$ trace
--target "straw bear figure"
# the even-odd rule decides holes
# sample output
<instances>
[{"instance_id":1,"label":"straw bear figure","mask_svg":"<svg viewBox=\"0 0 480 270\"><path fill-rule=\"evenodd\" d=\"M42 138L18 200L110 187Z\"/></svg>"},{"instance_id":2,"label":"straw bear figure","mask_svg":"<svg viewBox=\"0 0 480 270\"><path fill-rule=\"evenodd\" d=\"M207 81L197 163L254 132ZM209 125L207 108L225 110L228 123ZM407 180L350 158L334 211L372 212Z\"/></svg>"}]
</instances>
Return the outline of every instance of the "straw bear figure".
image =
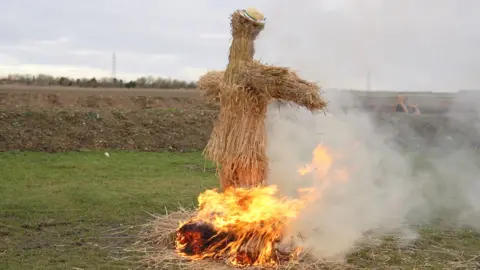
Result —
<instances>
[{"instance_id":1,"label":"straw bear figure","mask_svg":"<svg viewBox=\"0 0 480 270\"><path fill-rule=\"evenodd\" d=\"M231 31L232 37L227 67L225 71L209 71L198 80L198 87L209 100L219 101L220 105L220 112L209 141L204 152L207 159L213 160L217 165L221 185L224 190L231 187L242 187L247 188L265 185L268 169L268 159L266 155L266 138L265 121L268 104L274 100L288 101L305 107L312 111L324 109L326 102L321 98L319 88L315 83L308 82L300 78L287 68L266 65L254 60L254 41L263 29L265 24L264 15L254 8L243 10L237 10L231 16Z\"/></svg>"}]
</instances>

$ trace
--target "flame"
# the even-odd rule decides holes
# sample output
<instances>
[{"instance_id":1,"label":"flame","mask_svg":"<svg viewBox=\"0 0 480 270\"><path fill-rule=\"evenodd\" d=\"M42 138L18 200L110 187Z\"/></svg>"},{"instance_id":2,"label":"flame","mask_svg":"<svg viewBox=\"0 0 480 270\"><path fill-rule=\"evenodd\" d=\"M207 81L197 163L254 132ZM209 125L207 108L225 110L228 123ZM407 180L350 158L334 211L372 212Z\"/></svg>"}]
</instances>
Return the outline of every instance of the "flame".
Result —
<instances>
[{"instance_id":1,"label":"flame","mask_svg":"<svg viewBox=\"0 0 480 270\"><path fill-rule=\"evenodd\" d=\"M331 167L333 163L332 155L329 152L327 148L322 145L318 145L314 150L313 152L313 156L312 163L307 165L303 167L298 170L299 174L303 176L316 170L318 175L322 178L326 176Z\"/></svg>"},{"instance_id":2,"label":"flame","mask_svg":"<svg viewBox=\"0 0 480 270\"><path fill-rule=\"evenodd\" d=\"M279 196L277 186L268 186L249 189L239 188L232 188L220 193L215 190L207 190L198 197L200 209L194 218L182 224L177 232L177 250L180 254L194 259L215 258L225 258L234 265L241 266L251 265L258 266L275 266L281 259L276 246L282 238L287 223L297 217L300 210L304 208L306 200L302 199L290 199ZM210 228L204 225L199 230L181 230L186 226L195 227L192 224L209 224ZM212 228L216 233L209 232Z\"/></svg>"},{"instance_id":3,"label":"flame","mask_svg":"<svg viewBox=\"0 0 480 270\"><path fill-rule=\"evenodd\" d=\"M317 145L313 152L312 163L302 167L298 168L298 173L303 176L314 172L317 180L330 182L331 180L344 182L348 180L349 176L348 170L343 167L332 168L333 166L333 157L340 159L344 157L344 155L340 153L338 154L333 154L328 148L323 145Z\"/></svg>"},{"instance_id":4,"label":"flame","mask_svg":"<svg viewBox=\"0 0 480 270\"><path fill-rule=\"evenodd\" d=\"M310 203L318 199L332 180L344 181L348 180L348 172L345 168L333 169L333 155L324 145L318 145L313 152L312 163L302 167L298 171L301 176L314 172L318 178L322 180L322 185L298 190L298 198L290 198L280 195L277 186L258 187L249 189L241 188L230 188L221 193L216 190L207 190L198 196L199 210L193 218L180 224L177 230L176 241L176 250L179 255L196 260L209 258L216 259L225 259L235 266L274 266L297 257L302 250L300 246L284 252L279 248L279 244L288 229L288 225L298 217L300 212Z\"/></svg>"}]
</instances>

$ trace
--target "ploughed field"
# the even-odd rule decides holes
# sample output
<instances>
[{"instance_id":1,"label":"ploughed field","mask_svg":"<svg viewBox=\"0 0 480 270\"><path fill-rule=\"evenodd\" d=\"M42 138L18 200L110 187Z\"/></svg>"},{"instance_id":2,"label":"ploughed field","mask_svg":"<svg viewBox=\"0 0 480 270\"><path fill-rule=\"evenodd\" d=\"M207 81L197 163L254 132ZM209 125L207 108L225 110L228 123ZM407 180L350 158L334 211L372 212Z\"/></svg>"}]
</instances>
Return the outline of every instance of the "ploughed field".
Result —
<instances>
[{"instance_id":1,"label":"ploughed field","mask_svg":"<svg viewBox=\"0 0 480 270\"><path fill-rule=\"evenodd\" d=\"M200 150L205 146L212 128L214 119L218 113L218 107L205 102L198 90L126 89L45 87L12 86L2 85L0 91L0 151L15 150L25 150L55 152L95 149L139 150L146 151L177 151ZM354 92L353 99L341 104L336 100L345 110L364 108L372 112L372 118L379 122L379 128L388 128L398 130L396 137L388 139L403 148L415 151L416 146L440 144L446 148L453 148L467 144L477 148L478 142L476 125L477 119L476 107L469 103L467 98L458 98L450 94L409 93L411 103L419 103L424 115L414 117L390 112L397 93L370 93Z\"/></svg>"}]
</instances>

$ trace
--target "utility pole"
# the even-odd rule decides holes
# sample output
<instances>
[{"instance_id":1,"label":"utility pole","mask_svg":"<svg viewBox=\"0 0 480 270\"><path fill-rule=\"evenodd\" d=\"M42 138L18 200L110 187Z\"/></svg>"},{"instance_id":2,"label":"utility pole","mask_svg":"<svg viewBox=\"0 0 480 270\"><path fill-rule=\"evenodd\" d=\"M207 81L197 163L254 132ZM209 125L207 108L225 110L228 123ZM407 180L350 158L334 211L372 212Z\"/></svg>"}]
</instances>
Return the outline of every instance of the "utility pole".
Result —
<instances>
[{"instance_id":1,"label":"utility pole","mask_svg":"<svg viewBox=\"0 0 480 270\"><path fill-rule=\"evenodd\" d=\"M113 52L112 57L112 80L115 80L116 78L116 56L115 52Z\"/></svg>"}]
</instances>

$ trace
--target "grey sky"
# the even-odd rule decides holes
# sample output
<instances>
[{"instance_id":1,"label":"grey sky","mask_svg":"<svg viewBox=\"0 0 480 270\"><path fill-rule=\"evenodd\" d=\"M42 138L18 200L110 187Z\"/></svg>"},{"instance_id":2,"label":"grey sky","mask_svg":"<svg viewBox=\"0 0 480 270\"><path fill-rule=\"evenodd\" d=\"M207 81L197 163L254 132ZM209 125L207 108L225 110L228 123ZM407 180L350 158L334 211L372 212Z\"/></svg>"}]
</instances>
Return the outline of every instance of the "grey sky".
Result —
<instances>
[{"instance_id":1,"label":"grey sky","mask_svg":"<svg viewBox=\"0 0 480 270\"><path fill-rule=\"evenodd\" d=\"M365 88L366 75L370 70L372 85L374 89L447 91L468 88L480 89L480 15L480 0L308 0L300 1L282 0L232 1L210 0L179 0L175 1L155 0L94 0L72 1L48 0L2 0L0 7L0 74L17 73L46 73L76 77L89 76L109 76L111 72L111 59L113 50L117 55L117 75L127 78L146 75L167 76L193 80L209 69L223 69L226 64L229 41L229 15L234 9L255 6L267 16L267 26L257 42L257 57L269 63L289 66L305 77L316 81L328 88Z\"/></svg>"}]
</instances>

